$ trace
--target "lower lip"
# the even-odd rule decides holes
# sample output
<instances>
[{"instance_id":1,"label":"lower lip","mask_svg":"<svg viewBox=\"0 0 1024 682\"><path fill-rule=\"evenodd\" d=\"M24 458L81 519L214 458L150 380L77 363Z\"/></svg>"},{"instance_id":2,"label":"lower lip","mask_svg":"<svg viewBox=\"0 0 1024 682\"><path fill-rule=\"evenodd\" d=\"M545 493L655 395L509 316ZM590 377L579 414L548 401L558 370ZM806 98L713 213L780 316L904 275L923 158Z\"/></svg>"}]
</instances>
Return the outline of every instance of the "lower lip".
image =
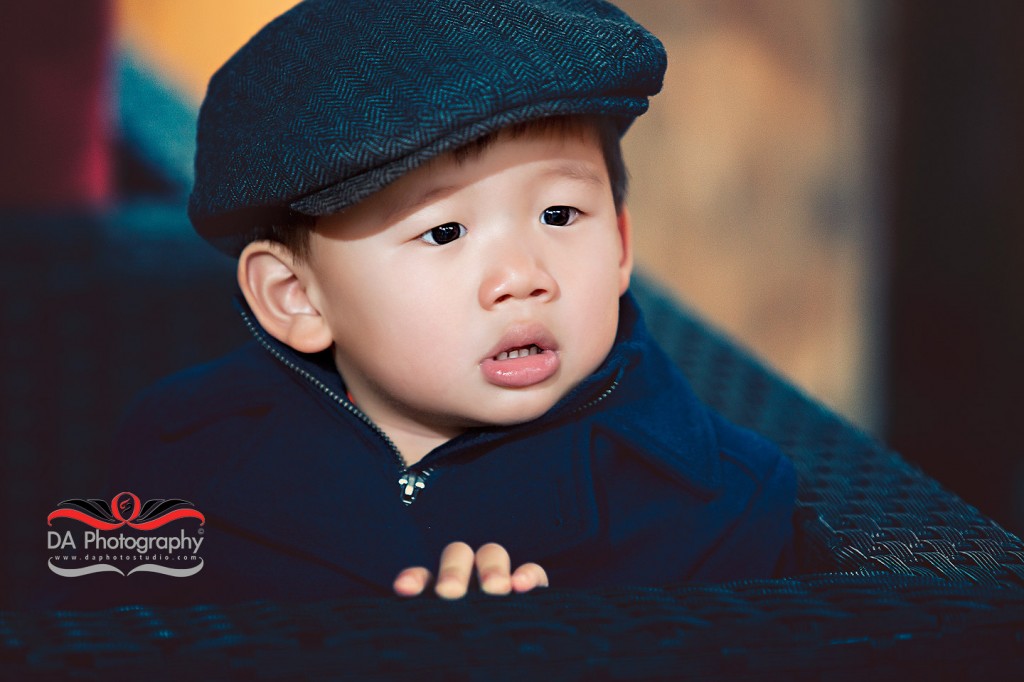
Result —
<instances>
[{"instance_id":1,"label":"lower lip","mask_svg":"<svg viewBox=\"0 0 1024 682\"><path fill-rule=\"evenodd\" d=\"M537 354L511 359L502 360L488 359L482 362L481 366L485 379L490 383L497 386L507 388L523 388L538 384L548 379L556 373L560 364L559 358L556 352L550 350L546 350Z\"/></svg>"}]
</instances>

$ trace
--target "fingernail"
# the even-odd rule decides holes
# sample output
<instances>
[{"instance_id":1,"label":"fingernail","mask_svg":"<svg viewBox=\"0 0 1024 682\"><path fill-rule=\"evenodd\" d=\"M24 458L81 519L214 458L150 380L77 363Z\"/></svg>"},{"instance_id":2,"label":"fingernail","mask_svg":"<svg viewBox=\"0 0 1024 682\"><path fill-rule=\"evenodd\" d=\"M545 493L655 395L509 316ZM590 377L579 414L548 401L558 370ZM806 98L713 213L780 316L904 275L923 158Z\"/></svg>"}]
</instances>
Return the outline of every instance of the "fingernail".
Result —
<instances>
[{"instance_id":1,"label":"fingernail","mask_svg":"<svg viewBox=\"0 0 1024 682\"><path fill-rule=\"evenodd\" d=\"M404 576L395 583L396 588L405 592L418 592L421 588L418 580L412 576Z\"/></svg>"},{"instance_id":2,"label":"fingernail","mask_svg":"<svg viewBox=\"0 0 1024 682\"><path fill-rule=\"evenodd\" d=\"M485 576L481 583L481 587L482 591L488 594L506 594L510 591L511 587L509 578L498 575Z\"/></svg>"},{"instance_id":3,"label":"fingernail","mask_svg":"<svg viewBox=\"0 0 1024 682\"><path fill-rule=\"evenodd\" d=\"M466 591L460 587L457 581L447 580L446 581L438 582L435 589L437 595L445 599L457 599L463 597Z\"/></svg>"}]
</instances>

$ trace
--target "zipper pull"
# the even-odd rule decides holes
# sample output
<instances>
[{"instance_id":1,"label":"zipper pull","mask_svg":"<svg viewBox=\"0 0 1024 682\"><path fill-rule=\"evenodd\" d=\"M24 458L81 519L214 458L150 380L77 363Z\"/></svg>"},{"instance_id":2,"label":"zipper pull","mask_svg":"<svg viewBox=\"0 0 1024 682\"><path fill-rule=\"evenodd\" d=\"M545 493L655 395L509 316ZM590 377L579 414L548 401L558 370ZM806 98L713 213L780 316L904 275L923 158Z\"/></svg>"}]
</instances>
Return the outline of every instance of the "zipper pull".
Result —
<instances>
[{"instance_id":1,"label":"zipper pull","mask_svg":"<svg viewBox=\"0 0 1024 682\"><path fill-rule=\"evenodd\" d=\"M425 489L425 482L430 473L430 468L418 473L410 469L405 469L402 475L398 482L402 489L402 502L407 506L413 503L420 490Z\"/></svg>"}]
</instances>

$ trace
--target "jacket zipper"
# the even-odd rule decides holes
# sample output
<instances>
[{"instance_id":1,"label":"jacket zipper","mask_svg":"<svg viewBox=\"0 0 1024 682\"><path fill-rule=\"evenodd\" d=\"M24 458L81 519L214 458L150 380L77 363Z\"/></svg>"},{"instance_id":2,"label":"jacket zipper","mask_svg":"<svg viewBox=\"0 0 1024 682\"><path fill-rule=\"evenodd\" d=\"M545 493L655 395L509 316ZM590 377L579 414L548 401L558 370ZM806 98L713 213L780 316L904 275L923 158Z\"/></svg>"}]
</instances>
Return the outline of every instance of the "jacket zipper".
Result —
<instances>
[{"instance_id":1,"label":"jacket zipper","mask_svg":"<svg viewBox=\"0 0 1024 682\"><path fill-rule=\"evenodd\" d=\"M619 379L615 379L600 395L573 411L573 414L577 414L581 412L589 409L597 405L609 396L617 387L619 383Z\"/></svg>"},{"instance_id":2,"label":"jacket zipper","mask_svg":"<svg viewBox=\"0 0 1024 682\"><path fill-rule=\"evenodd\" d=\"M250 332L260 345L285 366L316 387L333 401L341 406L368 426L383 439L393 454L399 466L399 475L398 484L401 489L401 500L407 507L414 502L419 492L425 488L426 481L433 471L433 467L429 467L421 471L417 471L408 466L404 458L389 436L385 433L366 415L353 404L339 395L308 372L296 365L274 348L264 339L247 314L241 311L243 320Z\"/></svg>"}]
</instances>

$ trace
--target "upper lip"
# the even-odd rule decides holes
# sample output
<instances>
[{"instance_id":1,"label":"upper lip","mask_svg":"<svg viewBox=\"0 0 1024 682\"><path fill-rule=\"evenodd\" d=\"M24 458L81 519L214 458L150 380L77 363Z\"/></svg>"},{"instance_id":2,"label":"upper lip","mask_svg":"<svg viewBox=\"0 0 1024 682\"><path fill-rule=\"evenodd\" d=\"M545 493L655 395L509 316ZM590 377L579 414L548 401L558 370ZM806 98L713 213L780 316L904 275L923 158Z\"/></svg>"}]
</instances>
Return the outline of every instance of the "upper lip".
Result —
<instances>
[{"instance_id":1,"label":"upper lip","mask_svg":"<svg viewBox=\"0 0 1024 682\"><path fill-rule=\"evenodd\" d=\"M501 352L532 345L536 345L542 350L558 350L557 343L552 333L541 323L534 322L528 323L515 324L507 328L498 341L488 352L482 360L494 359Z\"/></svg>"}]
</instances>

